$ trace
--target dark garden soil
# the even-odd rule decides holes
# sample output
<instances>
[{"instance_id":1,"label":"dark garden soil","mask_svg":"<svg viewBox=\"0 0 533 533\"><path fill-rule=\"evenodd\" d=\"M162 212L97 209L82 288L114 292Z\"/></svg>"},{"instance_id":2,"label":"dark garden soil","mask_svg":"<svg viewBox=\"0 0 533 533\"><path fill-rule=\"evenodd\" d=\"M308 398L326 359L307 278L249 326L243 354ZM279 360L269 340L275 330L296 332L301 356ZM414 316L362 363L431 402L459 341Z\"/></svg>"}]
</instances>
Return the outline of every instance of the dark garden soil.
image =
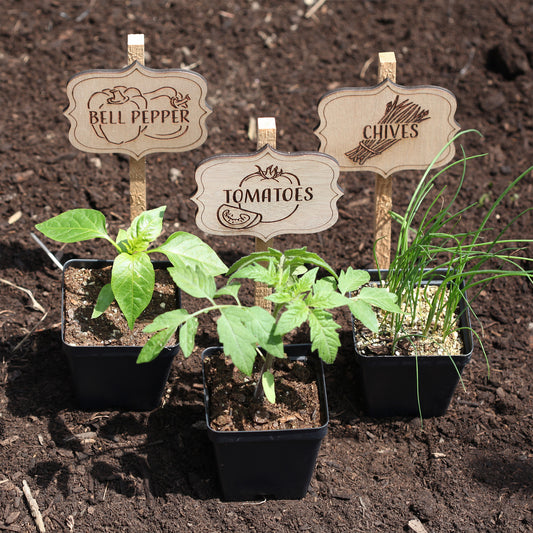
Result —
<instances>
[{"instance_id":1,"label":"dark garden soil","mask_svg":"<svg viewBox=\"0 0 533 533\"><path fill-rule=\"evenodd\" d=\"M85 70L124 66L127 33L145 33L150 68L192 66L207 79L213 114L208 118L209 136L202 148L183 154L156 154L148 157L149 208L167 204L165 234L184 229L207 239L228 264L253 249L253 238L206 236L195 228L194 166L213 154L251 152L255 147L247 134L249 120L258 116L276 116L280 151L316 150L317 100L330 89L375 84L377 52L394 50L398 61L398 82L405 85L433 84L451 89L458 98L457 120L463 128L478 128L484 137L463 137L468 154L488 152L488 156L470 164L460 205L486 200L463 217L460 223L471 230L506 184L533 163L533 8L529 0L401 0L328 0L307 19L308 1L74 0L2 0L0 22L0 355L0 531L37 531L21 489L26 480L41 511L47 531L104 532L258 531L361 532L421 531L524 532L533 530L533 358L532 285L515 278L491 285L473 305L491 368L490 378L479 346L464 373L466 391L458 390L445 417L425 420L366 418L360 401L348 316L340 316L342 346L336 363L326 369L331 422L308 494L302 501L222 502L211 445L205 432L200 354L205 347L217 344L213 321L206 319L194 354L187 360L176 357L162 406L150 413L78 411L60 343L60 273L29 235L35 224L72 207L98 208L106 214L112 234L128 223L128 161L122 156L81 153L69 145L65 87L70 76ZM304 246L326 257L335 268L372 266L373 176L365 173L342 173L338 224L321 234L276 238L278 248ZM498 210L495 231L533 203L533 183L530 175ZM113 250L104 241L62 246L46 242L63 262L69 258L111 258ZM394 208L403 210L421 174L406 171L394 177ZM514 237L533 237L531 213L517 223Z\"/></svg>"}]
</instances>

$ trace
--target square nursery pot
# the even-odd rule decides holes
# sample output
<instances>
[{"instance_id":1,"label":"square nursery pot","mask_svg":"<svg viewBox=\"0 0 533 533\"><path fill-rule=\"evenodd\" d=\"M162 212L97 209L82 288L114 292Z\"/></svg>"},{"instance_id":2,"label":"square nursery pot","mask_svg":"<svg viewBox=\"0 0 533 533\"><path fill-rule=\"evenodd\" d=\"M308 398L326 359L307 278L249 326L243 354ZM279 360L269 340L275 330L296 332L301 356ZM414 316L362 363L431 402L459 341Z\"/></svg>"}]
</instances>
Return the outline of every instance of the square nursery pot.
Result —
<instances>
[{"instance_id":1,"label":"square nursery pot","mask_svg":"<svg viewBox=\"0 0 533 533\"><path fill-rule=\"evenodd\" d=\"M357 338L354 326L353 329L355 350L365 411L367 415L374 417L391 417L396 416L429 418L443 415L447 410L464 368L471 358L473 347L473 335L470 326L470 315L466 301L462 299L459 306L460 318L459 322L461 329L460 333L464 346L464 355L397 356L387 355L382 356L361 354L357 348ZM377 270L368 270L373 281L379 280ZM382 277L387 275L387 270L381 270ZM352 315L352 326L355 320ZM440 283L436 280L430 283Z\"/></svg>"},{"instance_id":2,"label":"square nursery pot","mask_svg":"<svg viewBox=\"0 0 533 533\"><path fill-rule=\"evenodd\" d=\"M68 361L79 406L83 409L89 410L112 409L116 408L121 409L139 411L156 409L160 404L173 360L179 349L178 344L163 349L158 357L149 363L137 364L136 359L143 346L79 346L67 343L64 338L65 326L65 287L63 278L62 289L62 324L61 333L62 347ZM113 261L97 260L73 259L64 264L64 271L70 268L84 268L95 269L112 265ZM157 261L153 263L156 269L167 268L171 264L164 261ZM176 308L180 308L180 291L177 290Z\"/></svg>"},{"instance_id":3,"label":"square nursery pot","mask_svg":"<svg viewBox=\"0 0 533 533\"><path fill-rule=\"evenodd\" d=\"M313 474L320 445L326 434L329 420L323 365L321 360L312 353L310 344L295 344L284 347L289 359L305 361L316 368L317 382L325 423L315 428L256 431L218 431L211 428L209 414L209 392L207 387L205 369L203 365L204 393L206 418L208 435L213 444L218 468L219 478L223 493L224 499L234 501L265 499L302 499L306 494ZM222 347L210 347L202 353L202 362L206 356L222 352Z\"/></svg>"}]
</instances>

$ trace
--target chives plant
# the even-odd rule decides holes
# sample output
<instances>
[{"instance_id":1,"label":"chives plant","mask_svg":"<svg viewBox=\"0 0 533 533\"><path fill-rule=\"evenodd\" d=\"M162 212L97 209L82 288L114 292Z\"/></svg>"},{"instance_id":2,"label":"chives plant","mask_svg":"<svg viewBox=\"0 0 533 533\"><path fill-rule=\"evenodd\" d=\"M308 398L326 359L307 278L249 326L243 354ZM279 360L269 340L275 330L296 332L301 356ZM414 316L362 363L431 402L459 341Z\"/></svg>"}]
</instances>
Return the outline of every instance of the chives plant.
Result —
<instances>
[{"instance_id":1,"label":"chives plant","mask_svg":"<svg viewBox=\"0 0 533 533\"><path fill-rule=\"evenodd\" d=\"M464 183L468 161L487 155L466 156L461 146L462 157L433 174L433 163L439 158L440 153L425 172L414 193L404 214L392 213L392 217L400 226L398 245L390 265L387 281L388 289L398 296L398 303L402 310L410 309L410 313L387 315L381 327L391 328L392 338L392 353L396 353L399 341L413 341L416 337L425 338L435 333L438 323L441 337L438 342L444 342L451 333L460 329L458 311L459 301L471 290L468 306L475 317L470 304L487 284L496 279L513 276L523 276L533 282L532 258L525 256L526 247L533 242L531 238L507 238L508 231L518 219L533 209L529 207L518 214L494 237L490 223L501 203L533 169L529 168L510 183L489 208L477 227L471 231L461 231L462 216L478 206L478 202L456 210L456 203ZM445 186L429 197L430 192L434 190L440 177L455 167L462 168L456 189L449 200L445 200ZM422 318L420 306L421 295L429 304L429 310ZM429 283L435 280L443 280L440 284L428 290ZM458 134L443 150L460 136L477 130L468 130ZM413 334L410 330L414 323L421 320Z\"/></svg>"}]
</instances>

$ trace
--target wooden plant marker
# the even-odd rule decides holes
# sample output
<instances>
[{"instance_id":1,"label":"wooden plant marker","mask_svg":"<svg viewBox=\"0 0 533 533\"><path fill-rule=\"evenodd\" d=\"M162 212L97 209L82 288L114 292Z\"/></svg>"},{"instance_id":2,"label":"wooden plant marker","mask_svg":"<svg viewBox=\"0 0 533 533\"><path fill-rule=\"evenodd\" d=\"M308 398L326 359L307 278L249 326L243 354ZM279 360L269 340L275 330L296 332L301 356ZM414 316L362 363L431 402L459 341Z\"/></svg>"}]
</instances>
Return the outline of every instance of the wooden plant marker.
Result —
<instances>
[{"instance_id":1,"label":"wooden plant marker","mask_svg":"<svg viewBox=\"0 0 533 533\"><path fill-rule=\"evenodd\" d=\"M130 204L130 218L132 222L137 216L147 209L146 194L146 158L141 156L138 160L129 155ZM130 64L137 62L144 66L144 34L129 34L127 46L127 63Z\"/></svg>"},{"instance_id":2,"label":"wooden plant marker","mask_svg":"<svg viewBox=\"0 0 533 533\"><path fill-rule=\"evenodd\" d=\"M274 149L276 149L277 134L275 118L271 117L259 117L257 120L257 151L269 144ZM272 292L268 285L260 282L256 282L254 293L254 303L271 313L273 303L265 298ZM266 251L274 246L274 238L265 241L258 237L255 237L255 252Z\"/></svg>"},{"instance_id":3,"label":"wooden plant marker","mask_svg":"<svg viewBox=\"0 0 533 533\"><path fill-rule=\"evenodd\" d=\"M375 253L377 266L382 269L388 269L390 265L391 243L391 220L393 177L384 177L379 174L375 174L375 198L374 221L374 231ZM396 82L396 60L394 52L387 52L378 54L378 84L389 78L391 82Z\"/></svg>"},{"instance_id":4,"label":"wooden plant marker","mask_svg":"<svg viewBox=\"0 0 533 533\"><path fill-rule=\"evenodd\" d=\"M130 214L132 219L146 209L146 155L159 152L180 152L192 150L204 143L207 137L206 120L211 111L206 102L207 88L206 80L195 72L178 69L155 70L144 66L144 35L128 35L128 67L115 70L93 70L77 74L68 81L67 88L69 106L64 113L70 122L69 139L72 145L82 151L94 153L122 153L130 156Z\"/></svg>"},{"instance_id":5,"label":"wooden plant marker","mask_svg":"<svg viewBox=\"0 0 533 533\"><path fill-rule=\"evenodd\" d=\"M276 150L276 127L274 118L263 118L258 120L257 152L249 154L228 154L212 157L202 162L198 167L195 174L198 190L192 199L198 206L196 221L198 227L204 232L217 235L251 235L256 237L255 251L267 250L273 243L274 236L292 233L315 233L331 227L338 220L337 200L343 194L337 184L339 173L338 163L329 155L317 152L304 152L284 153ZM265 288L258 287L256 291L256 303L270 310L270 302L264 299L266 295Z\"/></svg>"},{"instance_id":6,"label":"wooden plant marker","mask_svg":"<svg viewBox=\"0 0 533 533\"><path fill-rule=\"evenodd\" d=\"M323 96L317 105L320 123L315 133L321 142L319 150L336 158L342 171L369 171L376 174L375 185L374 234L378 267L382 269L389 267L391 243L390 233L392 201L392 174L402 170L425 170L433 161L433 168L441 167L453 158L455 149L452 143L442 150L460 129L454 118L457 105L454 95L448 90L433 86L405 87L396 84L396 60L393 52L379 53L378 85L370 88L344 88L335 90Z\"/></svg>"}]
</instances>

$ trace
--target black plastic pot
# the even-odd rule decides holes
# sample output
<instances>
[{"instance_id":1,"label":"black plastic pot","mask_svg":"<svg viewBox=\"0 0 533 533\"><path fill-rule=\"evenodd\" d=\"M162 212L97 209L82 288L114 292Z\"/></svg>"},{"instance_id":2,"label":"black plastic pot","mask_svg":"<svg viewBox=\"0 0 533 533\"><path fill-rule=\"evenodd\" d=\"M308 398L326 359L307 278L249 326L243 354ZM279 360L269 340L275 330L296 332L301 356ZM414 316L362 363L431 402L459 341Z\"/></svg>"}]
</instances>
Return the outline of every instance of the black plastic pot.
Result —
<instances>
[{"instance_id":1,"label":"black plastic pot","mask_svg":"<svg viewBox=\"0 0 533 533\"><path fill-rule=\"evenodd\" d=\"M306 494L313 474L320 445L326 434L329 421L323 366L321 361L311 353L311 344L286 345L286 353L290 359L307 361L315 366L317 373L317 380L321 403L326 422L321 427L306 429L287 429L281 430L224 432L211 429L209 417L209 394L204 373L204 388L205 406L208 435L213 444L218 467L219 478L225 499L234 501L253 500L265 498L274 499L302 499ZM203 352L202 358L222 351L222 347L210 347Z\"/></svg>"},{"instance_id":2,"label":"black plastic pot","mask_svg":"<svg viewBox=\"0 0 533 533\"><path fill-rule=\"evenodd\" d=\"M179 345L164 348L158 357L149 363L136 364L136 359L143 346L78 346L66 343L64 339L65 318L64 313L64 282L62 288L62 327L61 334L62 346L70 367L75 392L80 408L88 410L110 409L115 408L138 411L151 410L159 406L173 360L179 349ZM71 268L100 268L111 265L113 261L97 260L83 260L73 259L64 264L64 270ZM153 263L155 268L167 268L171 263L162 261ZM176 308L180 308L180 293L178 289Z\"/></svg>"},{"instance_id":3,"label":"black plastic pot","mask_svg":"<svg viewBox=\"0 0 533 533\"><path fill-rule=\"evenodd\" d=\"M464 367L470 361L473 349L473 336L470 326L470 316L466 301L462 300L459 307L461 334L465 349L463 355L394 356L390 355L379 356L362 354L358 352L355 328L353 329L356 358L359 369L360 383L366 415L377 417L390 417L397 416L429 418L445 414L449 406ZM378 280L378 270L369 270L372 280ZM381 271L382 278L386 276L386 271Z\"/></svg>"}]
</instances>

